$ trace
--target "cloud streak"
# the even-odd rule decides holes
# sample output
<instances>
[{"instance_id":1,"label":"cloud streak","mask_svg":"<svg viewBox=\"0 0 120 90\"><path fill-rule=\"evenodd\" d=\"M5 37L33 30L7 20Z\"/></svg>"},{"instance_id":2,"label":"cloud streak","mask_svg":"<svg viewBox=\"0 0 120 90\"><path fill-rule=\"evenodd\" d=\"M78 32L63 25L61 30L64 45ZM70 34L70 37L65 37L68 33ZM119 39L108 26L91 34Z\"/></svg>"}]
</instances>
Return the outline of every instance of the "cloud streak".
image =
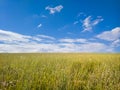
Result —
<instances>
[{"instance_id":1,"label":"cloud streak","mask_svg":"<svg viewBox=\"0 0 120 90\"><path fill-rule=\"evenodd\" d=\"M38 28L42 27L42 26L41 22L37 27Z\"/></svg>"},{"instance_id":2,"label":"cloud streak","mask_svg":"<svg viewBox=\"0 0 120 90\"><path fill-rule=\"evenodd\" d=\"M99 16L99 17L96 18L98 19L92 20L92 18L93 17L89 16L84 19L82 25L83 23L82 27L83 25L83 32L88 31L92 31L93 27L100 23L102 21L103 21L102 17Z\"/></svg>"}]
</instances>

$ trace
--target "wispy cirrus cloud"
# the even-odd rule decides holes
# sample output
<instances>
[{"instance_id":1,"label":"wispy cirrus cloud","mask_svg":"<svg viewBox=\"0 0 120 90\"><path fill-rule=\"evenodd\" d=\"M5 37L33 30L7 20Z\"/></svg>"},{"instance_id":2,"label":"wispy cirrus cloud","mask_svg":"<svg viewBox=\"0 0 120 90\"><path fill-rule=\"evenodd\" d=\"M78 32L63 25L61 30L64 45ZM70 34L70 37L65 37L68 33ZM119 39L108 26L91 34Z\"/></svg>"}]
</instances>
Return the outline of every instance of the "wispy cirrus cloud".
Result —
<instances>
[{"instance_id":1,"label":"wispy cirrus cloud","mask_svg":"<svg viewBox=\"0 0 120 90\"><path fill-rule=\"evenodd\" d=\"M75 25L79 23L79 21L75 21L73 24Z\"/></svg>"},{"instance_id":2,"label":"wispy cirrus cloud","mask_svg":"<svg viewBox=\"0 0 120 90\"><path fill-rule=\"evenodd\" d=\"M37 37L47 39L55 40L55 38L50 36L44 35L37 35Z\"/></svg>"},{"instance_id":3,"label":"wispy cirrus cloud","mask_svg":"<svg viewBox=\"0 0 120 90\"><path fill-rule=\"evenodd\" d=\"M42 18L47 18L47 16L45 15L41 15Z\"/></svg>"},{"instance_id":4,"label":"wispy cirrus cloud","mask_svg":"<svg viewBox=\"0 0 120 90\"><path fill-rule=\"evenodd\" d=\"M86 16L87 15L83 12L79 12L77 15L77 18L82 16Z\"/></svg>"},{"instance_id":5,"label":"wispy cirrus cloud","mask_svg":"<svg viewBox=\"0 0 120 90\"><path fill-rule=\"evenodd\" d=\"M42 26L41 22L37 27L38 28L42 27Z\"/></svg>"},{"instance_id":6,"label":"wispy cirrus cloud","mask_svg":"<svg viewBox=\"0 0 120 90\"><path fill-rule=\"evenodd\" d=\"M102 20L103 22L103 18L100 16L96 17L98 18L94 20L92 20L92 16L89 16L85 18L82 23L83 25L82 24L83 28L83 32L87 31L91 31L93 28L95 26L101 22Z\"/></svg>"},{"instance_id":7,"label":"wispy cirrus cloud","mask_svg":"<svg viewBox=\"0 0 120 90\"><path fill-rule=\"evenodd\" d=\"M61 5L57 5L59 6L53 7L48 6L44 9L47 10L49 10L50 14L55 14L53 13L60 12L63 8L63 6Z\"/></svg>"}]
</instances>

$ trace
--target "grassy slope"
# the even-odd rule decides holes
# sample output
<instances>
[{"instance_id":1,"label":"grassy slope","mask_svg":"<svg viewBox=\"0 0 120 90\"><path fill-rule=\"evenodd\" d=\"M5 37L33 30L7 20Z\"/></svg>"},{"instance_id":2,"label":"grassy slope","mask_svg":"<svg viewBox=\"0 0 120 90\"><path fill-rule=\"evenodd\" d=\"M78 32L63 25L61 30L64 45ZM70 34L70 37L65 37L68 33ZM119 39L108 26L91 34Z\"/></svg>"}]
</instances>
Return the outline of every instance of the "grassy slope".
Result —
<instances>
[{"instance_id":1,"label":"grassy slope","mask_svg":"<svg viewBox=\"0 0 120 90\"><path fill-rule=\"evenodd\" d=\"M120 54L89 54L80 53L76 54L0 54L0 90L120 90Z\"/></svg>"}]
</instances>

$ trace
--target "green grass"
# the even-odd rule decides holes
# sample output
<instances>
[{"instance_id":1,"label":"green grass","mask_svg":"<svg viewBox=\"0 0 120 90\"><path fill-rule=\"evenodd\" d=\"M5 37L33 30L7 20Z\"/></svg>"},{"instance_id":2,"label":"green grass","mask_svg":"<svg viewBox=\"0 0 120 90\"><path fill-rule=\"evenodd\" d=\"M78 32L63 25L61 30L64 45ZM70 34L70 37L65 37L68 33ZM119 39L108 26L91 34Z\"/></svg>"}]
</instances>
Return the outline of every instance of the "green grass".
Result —
<instances>
[{"instance_id":1,"label":"green grass","mask_svg":"<svg viewBox=\"0 0 120 90\"><path fill-rule=\"evenodd\" d=\"M62 54L48 53L46 54L42 53L40 54L0 54L0 90L120 90L120 54L86 54L82 53L70 54Z\"/></svg>"}]
</instances>

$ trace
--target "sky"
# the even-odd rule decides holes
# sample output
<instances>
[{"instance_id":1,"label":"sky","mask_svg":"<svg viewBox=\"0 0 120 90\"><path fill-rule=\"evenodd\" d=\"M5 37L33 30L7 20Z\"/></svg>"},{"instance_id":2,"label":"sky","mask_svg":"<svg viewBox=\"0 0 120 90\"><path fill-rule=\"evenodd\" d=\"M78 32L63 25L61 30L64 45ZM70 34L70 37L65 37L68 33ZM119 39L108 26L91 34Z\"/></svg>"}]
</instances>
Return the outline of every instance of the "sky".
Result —
<instances>
[{"instance_id":1,"label":"sky","mask_svg":"<svg viewBox=\"0 0 120 90\"><path fill-rule=\"evenodd\" d=\"M120 5L120 0L0 0L0 53L9 53L30 52L96 52L100 53L102 52L104 53L108 52L113 53L120 52L120 8L119 3Z\"/></svg>"}]
</instances>

